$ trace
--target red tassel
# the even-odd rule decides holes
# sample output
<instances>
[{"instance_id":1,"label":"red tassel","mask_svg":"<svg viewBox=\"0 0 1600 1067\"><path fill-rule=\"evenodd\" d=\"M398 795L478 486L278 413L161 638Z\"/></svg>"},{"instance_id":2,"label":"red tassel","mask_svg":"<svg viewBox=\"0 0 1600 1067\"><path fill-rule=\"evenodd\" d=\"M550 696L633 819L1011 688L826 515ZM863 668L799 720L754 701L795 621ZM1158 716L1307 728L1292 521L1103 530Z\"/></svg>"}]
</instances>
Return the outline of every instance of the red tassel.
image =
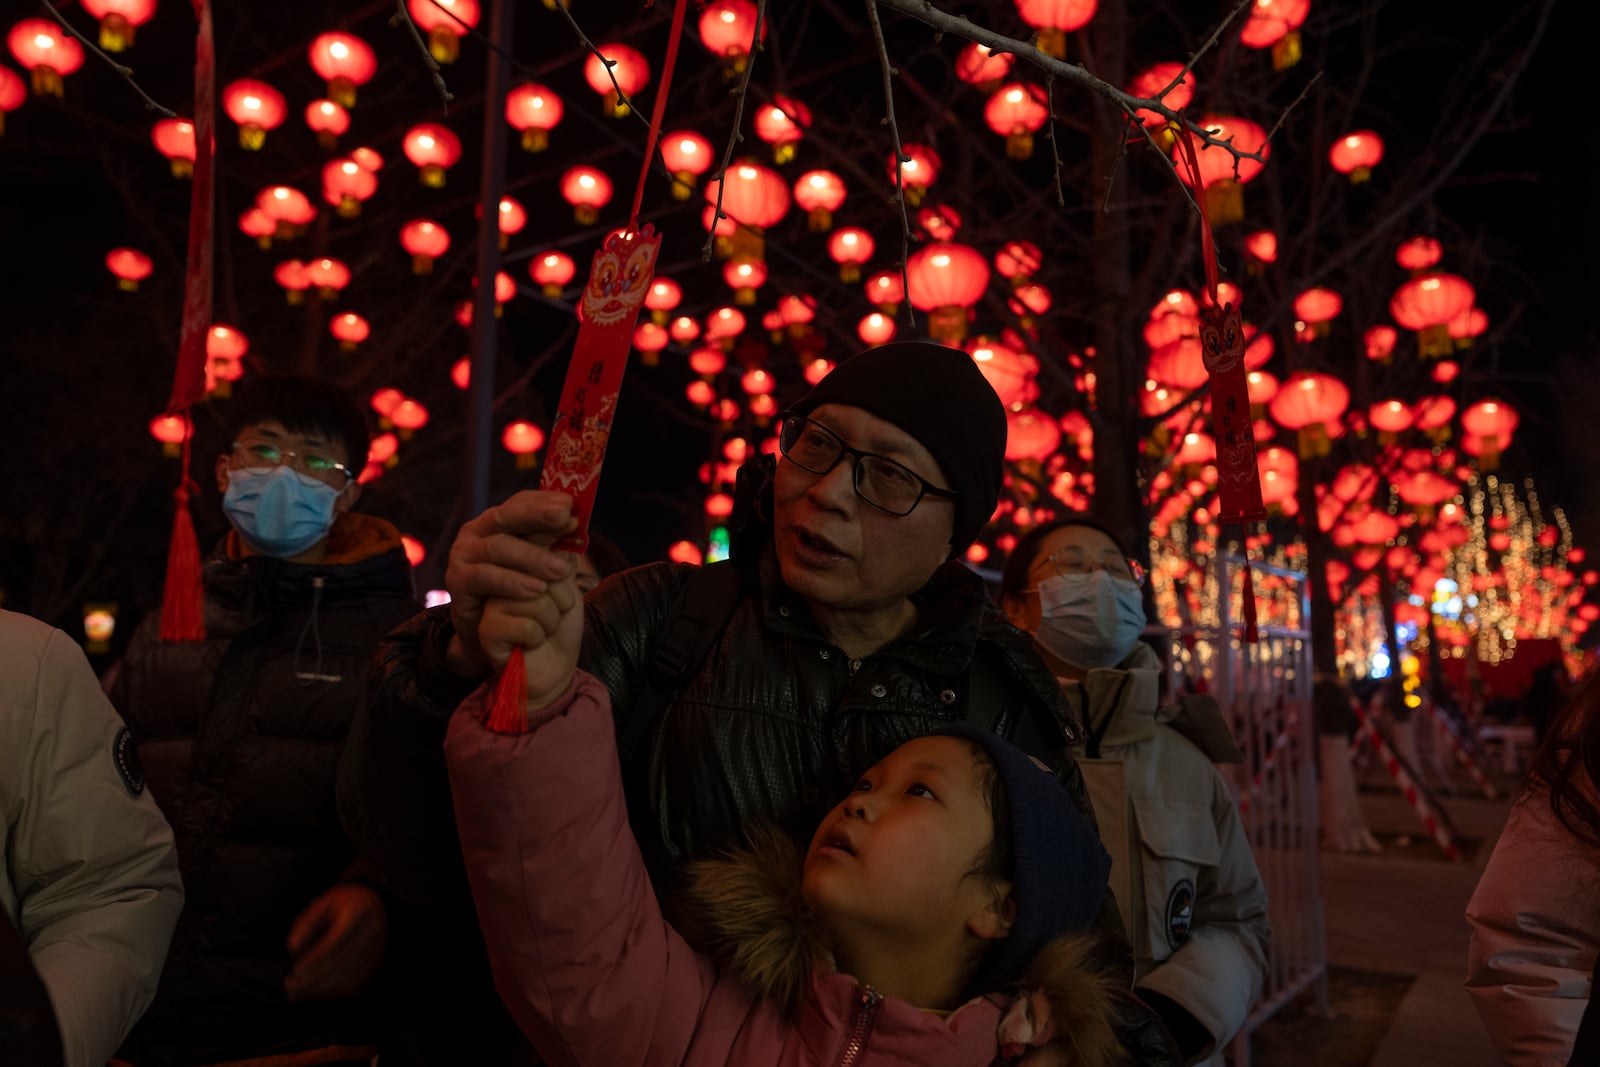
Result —
<instances>
[{"instance_id":1,"label":"red tassel","mask_svg":"<svg viewBox=\"0 0 1600 1067\"><path fill-rule=\"evenodd\" d=\"M528 728L526 709L527 691L526 669L522 648L514 648L502 673L494 694L486 724L487 728L493 733L518 735L526 733Z\"/></svg>"},{"instance_id":2,"label":"red tassel","mask_svg":"<svg viewBox=\"0 0 1600 1067\"><path fill-rule=\"evenodd\" d=\"M176 508L165 578L161 613L160 636L164 642L199 642L205 640L200 552L188 502L192 483L186 477L175 494Z\"/></svg>"},{"instance_id":3,"label":"red tassel","mask_svg":"<svg viewBox=\"0 0 1600 1067\"><path fill-rule=\"evenodd\" d=\"M1242 613L1244 622L1242 640L1246 643L1256 644L1260 641L1257 620L1257 608L1251 568L1246 558L1244 569L1244 578L1242 596Z\"/></svg>"}]
</instances>

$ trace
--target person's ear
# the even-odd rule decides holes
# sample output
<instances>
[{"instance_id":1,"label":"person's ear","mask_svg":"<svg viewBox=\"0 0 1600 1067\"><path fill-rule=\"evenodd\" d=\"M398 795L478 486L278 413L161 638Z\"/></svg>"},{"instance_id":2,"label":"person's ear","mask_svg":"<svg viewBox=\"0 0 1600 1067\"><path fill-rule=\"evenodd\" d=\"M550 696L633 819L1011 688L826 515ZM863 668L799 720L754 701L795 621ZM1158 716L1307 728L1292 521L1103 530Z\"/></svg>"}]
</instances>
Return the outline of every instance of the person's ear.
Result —
<instances>
[{"instance_id":1,"label":"person's ear","mask_svg":"<svg viewBox=\"0 0 1600 1067\"><path fill-rule=\"evenodd\" d=\"M986 907L968 918L966 927L970 933L983 940L999 940L1009 936L1015 924L1017 909L1012 884L1008 882L1001 882L994 886L990 902Z\"/></svg>"},{"instance_id":2,"label":"person's ear","mask_svg":"<svg viewBox=\"0 0 1600 1067\"><path fill-rule=\"evenodd\" d=\"M1015 593L1009 593L1001 596L1001 606L1004 613L1012 624L1020 629L1027 630L1026 600L1023 595Z\"/></svg>"},{"instance_id":3,"label":"person's ear","mask_svg":"<svg viewBox=\"0 0 1600 1067\"><path fill-rule=\"evenodd\" d=\"M225 493L228 485L228 473L230 469L228 455L218 455L215 468L218 492Z\"/></svg>"},{"instance_id":4,"label":"person's ear","mask_svg":"<svg viewBox=\"0 0 1600 1067\"><path fill-rule=\"evenodd\" d=\"M334 513L336 517L350 510L358 500L361 494L362 486L360 482L351 480L339 494L334 505Z\"/></svg>"}]
</instances>

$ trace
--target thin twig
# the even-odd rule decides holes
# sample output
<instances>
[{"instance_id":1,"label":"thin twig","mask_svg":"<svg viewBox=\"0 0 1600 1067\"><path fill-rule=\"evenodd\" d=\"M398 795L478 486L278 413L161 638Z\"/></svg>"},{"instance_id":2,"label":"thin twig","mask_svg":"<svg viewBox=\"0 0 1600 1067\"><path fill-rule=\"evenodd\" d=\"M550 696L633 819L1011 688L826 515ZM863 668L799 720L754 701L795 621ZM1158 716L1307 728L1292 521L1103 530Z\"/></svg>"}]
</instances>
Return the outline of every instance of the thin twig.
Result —
<instances>
[{"instance_id":1,"label":"thin twig","mask_svg":"<svg viewBox=\"0 0 1600 1067\"><path fill-rule=\"evenodd\" d=\"M721 210L728 168L736 145L744 140L740 129L745 102L757 53L762 50L762 29L765 18L766 0L757 0L755 21L751 46L740 82L734 92L736 101L732 127L719 168L712 180L718 182L712 219L702 251L702 262L710 262L713 254L717 223L728 216Z\"/></svg>"},{"instance_id":2,"label":"thin twig","mask_svg":"<svg viewBox=\"0 0 1600 1067\"><path fill-rule=\"evenodd\" d=\"M1186 78L1206 52L1215 46L1224 31L1245 8L1253 5L1254 0L1237 0L1229 12L1213 29L1212 33L1190 57L1180 73L1160 94L1162 98Z\"/></svg>"},{"instance_id":3,"label":"thin twig","mask_svg":"<svg viewBox=\"0 0 1600 1067\"><path fill-rule=\"evenodd\" d=\"M1126 126L1119 136L1119 146L1117 154L1114 158L1112 166L1105 179L1105 192L1100 209L1103 214L1109 211L1109 204L1115 177L1126 154L1130 138ZM1136 114L1130 112L1125 121L1130 124L1139 121Z\"/></svg>"},{"instance_id":4,"label":"thin twig","mask_svg":"<svg viewBox=\"0 0 1600 1067\"><path fill-rule=\"evenodd\" d=\"M1139 120L1136 112L1125 104L1124 107L1130 123L1136 125L1159 159L1164 163L1177 181L1197 216L1202 216L1200 208L1188 184L1179 176L1176 165L1173 161L1154 139L1147 126Z\"/></svg>"},{"instance_id":5,"label":"thin twig","mask_svg":"<svg viewBox=\"0 0 1600 1067\"><path fill-rule=\"evenodd\" d=\"M431 74L433 83L442 100L443 110L447 115L449 103L454 99L442 76L442 70L424 41L406 6L405 0L396 0L397 13L390 19L390 24L394 25L403 21L409 30Z\"/></svg>"},{"instance_id":6,"label":"thin twig","mask_svg":"<svg viewBox=\"0 0 1600 1067\"><path fill-rule=\"evenodd\" d=\"M1269 131L1265 139L1268 143L1274 137L1289 115L1306 97L1311 89L1323 76L1324 70L1318 70L1316 74L1309 80L1294 100L1288 105Z\"/></svg>"},{"instance_id":7,"label":"thin twig","mask_svg":"<svg viewBox=\"0 0 1600 1067\"><path fill-rule=\"evenodd\" d=\"M628 106L630 112L636 114L648 124L648 120L634 107L630 98L623 90L615 76L614 70L617 60L607 58L586 34L571 13L567 4L557 0L555 7L564 17L587 50L600 60L611 82L620 102ZM438 7L440 0L431 0Z\"/></svg>"},{"instance_id":8,"label":"thin twig","mask_svg":"<svg viewBox=\"0 0 1600 1067\"><path fill-rule=\"evenodd\" d=\"M62 15L49 0L41 1L63 30L80 41L88 49L98 56L126 81L143 100L147 110L152 110L170 118L180 118L177 113L153 100L133 79L133 69L112 59L94 43L70 25Z\"/></svg>"},{"instance_id":9,"label":"thin twig","mask_svg":"<svg viewBox=\"0 0 1600 1067\"><path fill-rule=\"evenodd\" d=\"M1048 131L1054 167L1054 182L1058 205L1064 208L1066 204L1062 184L1061 171L1062 163L1057 143L1053 102L1053 88L1055 77L1052 73L1046 79Z\"/></svg>"},{"instance_id":10,"label":"thin twig","mask_svg":"<svg viewBox=\"0 0 1600 1067\"><path fill-rule=\"evenodd\" d=\"M904 192L903 165L910 158L903 152L894 111L892 79L896 72L891 64L875 0L866 0L868 15L880 61L885 94L886 113L882 122L888 126L892 136L895 164L896 191L890 199L890 203L898 203L902 222L902 254L900 264L904 294L904 304L908 328L916 328L915 312L910 299L911 294L908 267L911 232Z\"/></svg>"}]
</instances>

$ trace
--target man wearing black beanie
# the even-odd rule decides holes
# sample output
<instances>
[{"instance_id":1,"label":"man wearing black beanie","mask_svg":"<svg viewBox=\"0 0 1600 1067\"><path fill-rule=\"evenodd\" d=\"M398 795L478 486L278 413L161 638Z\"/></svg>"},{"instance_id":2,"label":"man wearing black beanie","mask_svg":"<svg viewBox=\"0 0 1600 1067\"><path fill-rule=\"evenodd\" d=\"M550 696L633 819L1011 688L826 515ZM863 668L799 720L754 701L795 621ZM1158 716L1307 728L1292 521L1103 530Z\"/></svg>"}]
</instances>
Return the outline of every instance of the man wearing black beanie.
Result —
<instances>
[{"instance_id":1,"label":"man wearing black beanie","mask_svg":"<svg viewBox=\"0 0 1600 1067\"><path fill-rule=\"evenodd\" d=\"M580 667L608 687L616 717L630 820L658 894L670 900L686 863L744 843L752 828L776 824L804 846L819 818L854 786L856 775L908 739L965 723L1005 738L1055 772L1077 805L1092 820L1082 776L1068 746L1082 735L1030 641L990 606L982 579L959 559L993 513L1003 476L1006 421L1002 405L967 353L913 341L884 346L847 359L783 415L778 456L753 459L740 471L740 504L750 514L727 562L700 567L658 562L614 574L586 597ZM395 630L380 651L367 728L377 733L433 722L441 739L450 714L513 648L543 640L529 624L542 600L527 590L559 577L563 559L541 547L566 530L571 503L562 494L523 492L469 523L455 541L447 576L452 605ZM1130 997L1114 1025L1134 1064L1178 1063L1159 1022ZM1097 923L1122 953L1108 964L1132 977L1132 958L1109 892ZM415 784L417 771L393 766L365 778Z\"/></svg>"}]
</instances>

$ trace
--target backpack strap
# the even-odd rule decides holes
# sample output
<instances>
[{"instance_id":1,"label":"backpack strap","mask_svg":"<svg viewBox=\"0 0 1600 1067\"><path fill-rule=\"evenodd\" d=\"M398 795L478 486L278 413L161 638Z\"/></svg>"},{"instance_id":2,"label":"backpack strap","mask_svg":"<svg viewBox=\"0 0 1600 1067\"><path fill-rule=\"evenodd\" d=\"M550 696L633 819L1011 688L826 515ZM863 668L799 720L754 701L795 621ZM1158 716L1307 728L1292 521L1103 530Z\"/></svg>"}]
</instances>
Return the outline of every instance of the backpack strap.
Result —
<instances>
[{"instance_id":1,"label":"backpack strap","mask_svg":"<svg viewBox=\"0 0 1600 1067\"><path fill-rule=\"evenodd\" d=\"M619 752L624 766L631 764L658 717L686 679L702 665L721 635L743 594L743 582L730 560L694 568L667 612L664 633L646 670L646 684L640 691L638 700L619 739Z\"/></svg>"}]
</instances>

